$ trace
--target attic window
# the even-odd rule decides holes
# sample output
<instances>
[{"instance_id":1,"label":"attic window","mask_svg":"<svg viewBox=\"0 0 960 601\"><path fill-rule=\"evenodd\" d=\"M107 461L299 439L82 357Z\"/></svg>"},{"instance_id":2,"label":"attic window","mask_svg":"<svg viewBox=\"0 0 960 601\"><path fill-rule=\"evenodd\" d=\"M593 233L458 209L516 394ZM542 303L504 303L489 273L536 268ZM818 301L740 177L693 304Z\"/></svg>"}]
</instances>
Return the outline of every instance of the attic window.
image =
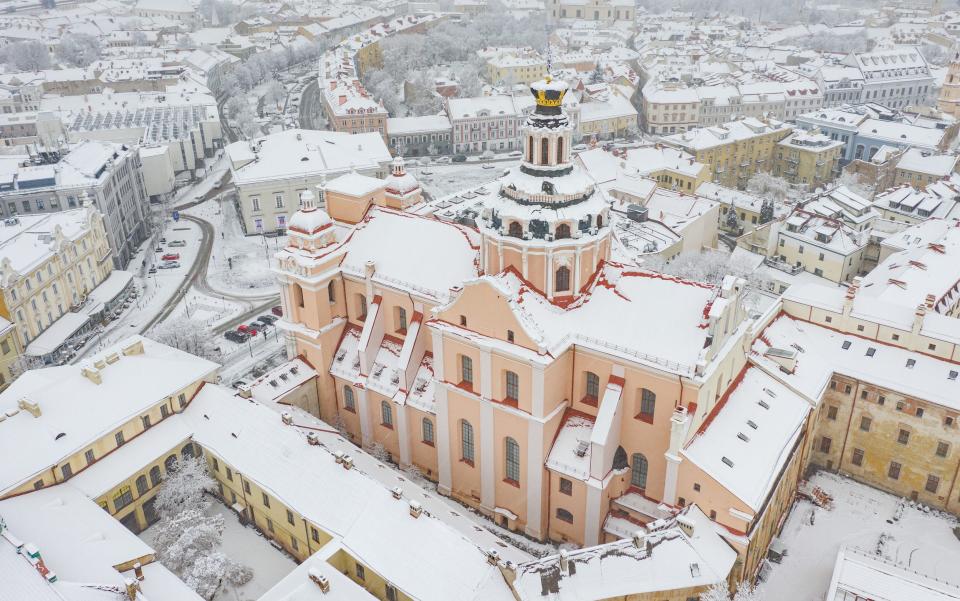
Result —
<instances>
[{"instance_id":1,"label":"attic window","mask_svg":"<svg viewBox=\"0 0 960 601\"><path fill-rule=\"evenodd\" d=\"M303 157L301 157L300 161L303 162L308 161L309 159L309 157L305 156Z\"/></svg>"},{"instance_id":2,"label":"attic window","mask_svg":"<svg viewBox=\"0 0 960 601\"><path fill-rule=\"evenodd\" d=\"M745 442L749 442L749 437L741 432L738 432L737 437L741 440Z\"/></svg>"},{"instance_id":3,"label":"attic window","mask_svg":"<svg viewBox=\"0 0 960 601\"><path fill-rule=\"evenodd\" d=\"M916 360L911 358L906 360L906 368L911 369L915 366Z\"/></svg>"},{"instance_id":4,"label":"attic window","mask_svg":"<svg viewBox=\"0 0 960 601\"><path fill-rule=\"evenodd\" d=\"M722 462L726 465L730 467L734 467L734 464L732 460L725 456L723 457L722 458Z\"/></svg>"},{"instance_id":5,"label":"attic window","mask_svg":"<svg viewBox=\"0 0 960 601\"><path fill-rule=\"evenodd\" d=\"M869 347L871 348L868 348L865 354L868 357L872 357L875 355L876 351L877 350L873 347Z\"/></svg>"},{"instance_id":6,"label":"attic window","mask_svg":"<svg viewBox=\"0 0 960 601\"><path fill-rule=\"evenodd\" d=\"M958 371L954 370L951 370L948 375L948 379L952 381L956 380L958 376Z\"/></svg>"},{"instance_id":7,"label":"attic window","mask_svg":"<svg viewBox=\"0 0 960 601\"><path fill-rule=\"evenodd\" d=\"M55 440L59 440L67 435L63 432L60 432L55 436Z\"/></svg>"},{"instance_id":8,"label":"attic window","mask_svg":"<svg viewBox=\"0 0 960 601\"><path fill-rule=\"evenodd\" d=\"M290 373L296 375L298 372L298 367L296 366L292 366L290 369Z\"/></svg>"},{"instance_id":9,"label":"attic window","mask_svg":"<svg viewBox=\"0 0 960 601\"><path fill-rule=\"evenodd\" d=\"M851 344L851 342L849 341L844 341L842 344L842 348L843 350L847 350L850 348Z\"/></svg>"},{"instance_id":10,"label":"attic window","mask_svg":"<svg viewBox=\"0 0 960 601\"><path fill-rule=\"evenodd\" d=\"M765 387L763 390L766 394L772 398L776 398L776 394L771 390Z\"/></svg>"},{"instance_id":11,"label":"attic window","mask_svg":"<svg viewBox=\"0 0 960 601\"><path fill-rule=\"evenodd\" d=\"M761 407L768 410L770 407L769 405L766 401L762 400L761 400L757 402Z\"/></svg>"},{"instance_id":12,"label":"attic window","mask_svg":"<svg viewBox=\"0 0 960 601\"><path fill-rule=\"evenodd\" d=\"M269 383L272 387L278 387L278 384L276 380L270 380Z\"/></svg>"},{"instance_id":13,"label":"attic window","mask_svg":"<svg viewBox=\"0 0 960 601\"><path fill-rule=\"evenodd\" d=\"M758 425L752 420L748 420L747 423L748 426L756 430L758 427Z\"/></svg>"}]
</instances>

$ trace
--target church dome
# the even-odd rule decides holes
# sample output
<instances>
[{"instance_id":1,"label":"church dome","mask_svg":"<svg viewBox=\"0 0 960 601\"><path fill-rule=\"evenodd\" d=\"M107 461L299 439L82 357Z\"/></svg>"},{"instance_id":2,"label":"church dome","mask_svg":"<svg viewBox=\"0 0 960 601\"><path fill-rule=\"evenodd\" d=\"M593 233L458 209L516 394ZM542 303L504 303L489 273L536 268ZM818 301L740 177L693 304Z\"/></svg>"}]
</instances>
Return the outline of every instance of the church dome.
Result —
<instances>
[{"instance_id":1,"label":"church dome","mask_svg":"<svg viewBox=\"0 0 960 601\"><path fill-rule=\"evenodd\" d=\"M308 236L314 235L328 228L332 227L333 221L325 210L316 207L313 194L310 190L306 190L300 193L302 204L302 208L295 213L289 220L287 228L289 231Z\"/></svg>"},{"instance_id":2,"label":"church dome","mask_svg":"<svg viewBox=\"0 0 960 601\"><path fill-rule=\"evenodd\" d=\"M417 179L413 175L406 172L404 160L401 156L397 156L394 160L392 164L391 174L385 180L385 184L386 192L398 196L404 196L419 189L420 185Z\"/></svg>"}]
</instances>

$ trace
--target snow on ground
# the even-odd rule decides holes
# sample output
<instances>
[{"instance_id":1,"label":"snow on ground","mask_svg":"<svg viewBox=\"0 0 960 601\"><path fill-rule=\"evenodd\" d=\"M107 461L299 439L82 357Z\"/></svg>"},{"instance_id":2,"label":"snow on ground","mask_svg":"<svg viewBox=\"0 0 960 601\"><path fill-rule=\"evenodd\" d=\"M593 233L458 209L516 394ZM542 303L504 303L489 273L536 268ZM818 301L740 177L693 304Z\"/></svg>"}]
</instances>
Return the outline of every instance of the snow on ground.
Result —
<instances>
[{"instance_id":1,"label":"snow on ground","mask_svg":"<svg viewBox=\"0 0 960 601\"><path fill-rule=\"evenodd\" d=\"M139 292L135 303L119 319L108 324L100 334L91 338L90 343L76 355L74 363L92 352L115 343L131 335L142 332L147 323L163 309L183 284L191 267L196 259L201 240L201 229L196 225L182 220L178 222L169 221L165 223L162 235L169 241L178 239L186 242L186 247L172 248L161 244L164 253L155 253L155 247L150 240L142 244L127 268L134 274L134 284ZM159 269L153 274L148 273L149 267L159 265L162 254L173 251L180 255L180 267L173 269Z\"/></svg>"},{"instance_id":2,"label":"snow on ground","mask_svg":"<svg viewBox=\"0 0 960 601\"><path fill-rule=\"evenodd\" d=\"M498 178L505 169L518 167L520 159L509 159L511 160L480 163L476 162L454 163L447 165L432 163L428 167L412 166L407 169L420 181L422 187L432 198L436 198L448 195L470 187L474 187ZM490 168L483 168L483 165L493 166Z\"/></svg>"},{"instance_id":3,"label":"snow on ground","mask_svg":"<svg viewBox=\"0 0 960 601\"><path fill-rule=\"evenodd\" d=\"M231 301L219 296L211 296L198 292L195 288L191 288L170 315L169 319L184 318L195 320L211 328L239 315L247 308L243 304Z\"/></svg>"},{"instance_id":4,"label":"snow on ground","mask_svg":"<svg viewBox=\"0 0 960 601\"><path fill-rule=\"evenodd\" d=\"M227 386L238 380L243 380L250 382L286 360L285 347L283 338L276 334L275 329L271 328L266 334L259 334L241 345L228 341L221 336L218 345L222 350L223 354L219 362L223 365L220 371L221 382Z\"/></svg>"},{"instance_id":5,"label":"snow on ground","mask_svg":"<svg viewBox=\"0 0 960 601\"><path fill-rule=\"evenodd\" d=\"M287 237L245 236L236 207L229 194L224 200L211 199L188 209L184 213L203 219L211 224L215 229L214 244L207 275L208 284L215 289L237 295L261 296L279 292L276 276L270 270L274 253L286 245Z\"/></svg>"},{"instance_id":6,"label":"snow on ground","mask_svg":"<svg viewBox=\"0 0 960 601\"><path fill-rule=\"evenodd\" d=\"M285 553L273 547L257 530L242 525L234 512L219 502L214 502L207 515L221 514L224 518L225 526L220 550L230 558L253 569L253 579L245 585L220 589L214 597L214 601L252 601L260 597L294 569L297 563ZM140 538L152 547L154 528L149 528L140 534Z\"/></svg>"},{"instance_id":7,"label":"snow on ground","mask_svg":"<svg viewBox=\"0 0 960 601\"><path fill-rule=\"evenodd\" d=\"M822 601L828 589L837 553L842 545L854 546L875 553L882 533L892 536L884 546L884 556L915 571L954 584L960 584L960 542L951 530L959 523L953 516L912 506L906 501L899 520L893 519L902 500L895 496L831 473L819 472L810 479L810 486L818 486L834 497L833 508L829 510L819 508L805 500L798 500L783 527L780 540L788 551L781 565L771 563L772 569L762 588L762 599L788 599L792 601ZM815 524L809 524L812 515Z\"/></svg>"}]
</instances>

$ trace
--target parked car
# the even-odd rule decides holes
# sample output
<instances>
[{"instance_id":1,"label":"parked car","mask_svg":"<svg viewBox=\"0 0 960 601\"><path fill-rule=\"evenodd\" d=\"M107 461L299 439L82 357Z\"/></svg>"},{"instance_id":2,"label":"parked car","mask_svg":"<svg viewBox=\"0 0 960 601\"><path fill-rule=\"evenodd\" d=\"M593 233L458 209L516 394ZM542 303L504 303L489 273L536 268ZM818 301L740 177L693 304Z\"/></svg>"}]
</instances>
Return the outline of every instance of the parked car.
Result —
<instances>
[{"instance_id":1,"label":"parked car","mask_svg":"<svg viewBox=\"0 0 960 601\"><path fill-rule=\"evenodd\" d=\"M251 324L245 332L251 336L257 336L261 330L256 326L260 324L258 324L257 325Z\"/></svg>"},{"instance_id":2,"label":"parked car","mask_svg":"<svg viewBox=\"0 0 960 601\"><path fill-rule=\"evenodd\" d=\"M460 154L453 156L451 160L455 163L459 163L466 162L467 158L466 155Z\"/></svg>"},{"instance_id":3,"label":"parked car","mask_svg":"<svg viewBox=\"0 0 960 601\"><path fill-rule=\"evenodd\" d=\"M240 333L234 330L229 330L224 333L224 338L233 342L240 342Z\"/></svg>"},{"instance_id":4,"label":"parked car","mask_svg":"<svg viewBox=\"0 0 960 601\"><path fill-rule=\"evenodd\" d=\"M168 240L164 237L160 239L160 243L163 244L165 244L167 241Z\"/></svg>"},{"instance_id":5,"label":"parked car","mask_svg":"<svg viewBox=\"0 0 960 601\"><path fill-rule=\"evenodd\" d=\"M513 157L522 157L522 152L518 150L517 150L509 153L508 156Z\"/></svg>"},{"instance_id":6,"label":"parked car","mask_svg":"<svg viewBox=\"0 0 960 601\"><path fill-rule=\"evenodd\" d=\"M451 157L447 156L443 156L439 158L435 161L439 164L447 164L451 163Z\"/></svg>"},{"instance_id":7,"label":"parked car","mask_svg":"<svg viewBox=\"0 0 960 601\"><path fill-rule=\"evenodd\" d=\"M272 315L262 315L258 317L257 321L270 325L276 322L278 318Z\"/></svg>"},{"instance_id":8,"label":"parked car","mask_svg":"<svg viewBox=\"0 0 960 601\"><path fill-rule=\"evenodd\" d=\"M274 316L275 315L279 317L282 317L283 315L282 307L279 305L272 307L271 312Z\"/></svg>"},{"instance_id":9,"label":"parked car","mask_svg":"<svg viewBox=\"0 0 960 601\"><path fill-rule=\"evenodd\" d=\"M155 248L155 252L163 252L163 248L159 246Z\"/></svg>"},{"instance_id":10,"label":"parked car","mask_svg":"<svg viewBox=\"0 0 960 601\"><path fill-rule=\"evenodd\" d=\"M179 261L165 261L159 265L158 269L173 269L181 267Z\"/></svg>"},{"instance_id":11,"label":"parked car","mask_svg":"<svg viewBox=\"0 0 960 601\"><path fill-rule=\"evenodd\" d=\"M186 241L182 240L172 240L168 245L168 246L173 247L185 247L186 245Z\"/></svg>"},{"instance_id":12,"label":"parked car","mask_svg":"<svg viewBox=\"0 0 960 601\"><path fill-rule=\"evenodd\" d=\"M483 169L492 169L496 167L493 163L484 163L482 166Z\"/></svg>"},{"instance_id":13,"label":"parked car","mask_svg":"<svg viewBox=\"0 0 960 601\"><path fill-rule=\"evenodd\" d=\"M573 146L573 150L580 151L586 150L588 145L584 144L578 144Z\"/></svg>"},{"instance_id":14,"label":"parked car","mask_svg":"<svg viewBox=\"0 0 960 601\"><path fill-rule=\"evenodd\" d=\"M249 328L246 324L242 324L238 326L236 331L246 333L249 329Z\"/></svg>"},{"instance_id":15,"label":"parked car","mask_svg":"<svg viewBox=\"0 0 960 601\"><path fill-rule=\"evenodd\" d=\"M166 253L160 258L164 261L178 261L180 258L180 254L178 253Z\"/></svg>"}]
</instances>

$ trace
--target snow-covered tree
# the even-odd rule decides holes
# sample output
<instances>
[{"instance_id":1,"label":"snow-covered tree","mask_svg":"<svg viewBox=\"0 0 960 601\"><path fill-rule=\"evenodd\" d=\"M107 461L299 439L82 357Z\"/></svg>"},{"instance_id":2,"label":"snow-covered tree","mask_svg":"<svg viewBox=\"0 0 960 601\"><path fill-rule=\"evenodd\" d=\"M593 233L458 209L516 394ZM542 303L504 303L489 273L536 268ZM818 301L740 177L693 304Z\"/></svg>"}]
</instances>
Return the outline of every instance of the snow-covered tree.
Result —
<instances>
[{"instance_id":1,"label":"snow-covered tree","mask_svg":"<svg viewBox=\"0 0 960 601\"><path fill-rule=\"evenodd\" d=\"M730 601L729 589L725 582L717 582L699 596L699 601Z\"/></svg>"},{"instance_id":2,"label":"snow-covered tree","mask_svg":"<svg viewBox=\"0 0 960 601\"><path fill-rule=\"evenodd\" d=\"M604 74L600 62L598 61L594 70L591 74L590 79L590 83L596 84L597 83L602 83L604 80Z\"/></svg>"},{"instance_id":3,"label":"snow-covered tree","mask_svg":"<svg viewBox=\"0 0 960 601\"><path fill-rule=\"evenodd\" d=\"M177 573L193 590L206 599L212 599L224 582L234 585L244 584L252 578L253 573L250 568L234 562L220 551L225 523L224 517L218 514L208 515L210 503L207 494L216 484L207 471L204 459L182 459L169 468L167 477L156 497L155 505L162 518L154 527L155 531L154 545L158 550L158 557L165 566Z\"/></svg>"},{"instance_id":4,"label":"snow-covered tree","mask_svg":"<svg viewBox=\"0 0 960 601\"><path fill-rule=\"evenodd\" d=\"M179 572L192 566L198 558L212 554L219 548L225 523L222 515L207 516L203 509L189 509L175 515L162 518L154 527L156 530L154 544L164 565L170 569Z\"/></svg>"},{"instance_id":5,"label":"snow-covered tree","mask_svg":"<svg viewBox=\"0 0 960 601\"><path fill-rule=\"evenodd\" d=\"M209 360L216 361L220 359L220 353L217 349L215 340L199 321L185 317L180 317L166 320L151 329L149 336L156 341L189 353Z\"/></svg>"},{"instance_id":6,"label":"snow-covered tree","mask_svg":"<svg viewBox=\"0 0 960 601\"><path fill-rule=\"evenodd\" d=\"M9 45L4 50L7 64L17 71L39 71L50 67L50 56L45 44L38 41L24 41Z\"/></svg>"},{"instance_id":7,"label":"snow-covered tree","mask_svg":"<svg viewBox=\"0 0 960 601\"><path fill-rule=\"evenodd\" d=\"M747 186L748 191L765 199L770 199L776 202L783 202L796 199L800 194L783 178L777 177L767 172L756 172L748 181Z\"/></svg>"},{"instance_id":8,"label":"snow-covered tree","mask_svg":"<svg viewBox=\"0 0 960 601\"><path fill-rule=\"evenodd\" d=\"M189 49L193 49L197 47L197 45L192 37L188 34L178 36L176 44L177 48L182 50Z\"/></svg>"},{"instance_id":9,"label":"snow-covered tree","mask_svg":"<svg viewBox=\"0 0 960 601\"><path fill-rule=\"evenodd\" d=\"M852 172L844 171L837 180L837 184L847 187L850 191L863 197L868 200L872 200L875 194L875 187L862 182L860 175Z\"/></svg>"},{"instance_id":10,"label":"snow-covered tree","mask_svg":"<svg viewBox=\"0 0 960 601\"><path fill-rule=\"evenodd\" d=\"M761 590L752 586L750 583L741 583L733 597L733 601L762 601L763 597Z\"/></svg>"},{"instance_id":11,"label":"snow-covered tree","mask_svg":"<svg viewBox=\"0 0 960 601\"><path fill-rule=\"evenodd\" d=\"M279 81L272 79L263 86L263 97L265 102L276 106L277 110L282 109L284 99L286 98L286 88Z\"/></svg>"},{"instance_id":12,"label":"snow-covered tree","mask_svg":"<svg viewBox=\"0 0 960 601\"><path fill-rule=\"evenodd\" d=\"M202 513L211 503L205 494L214 490L216 483L207 470L205 461L201 458L183 458L169 467L167 477L156 496L155 507L162 516L173 516L190 511L198 511Z\"/></svg>"},{"instance_id":13,"label":"snow-covered tree","mask_svg":"<svg viewBox=\"0 0 960 601\"><path fill-rule=\"evenodd\" d=\"M61 40L56 50L56 56L58 60L71 66L85 67L100 58L101 48L99 37L84 33L67 33Z\"/></svg>"}]
</instances>

